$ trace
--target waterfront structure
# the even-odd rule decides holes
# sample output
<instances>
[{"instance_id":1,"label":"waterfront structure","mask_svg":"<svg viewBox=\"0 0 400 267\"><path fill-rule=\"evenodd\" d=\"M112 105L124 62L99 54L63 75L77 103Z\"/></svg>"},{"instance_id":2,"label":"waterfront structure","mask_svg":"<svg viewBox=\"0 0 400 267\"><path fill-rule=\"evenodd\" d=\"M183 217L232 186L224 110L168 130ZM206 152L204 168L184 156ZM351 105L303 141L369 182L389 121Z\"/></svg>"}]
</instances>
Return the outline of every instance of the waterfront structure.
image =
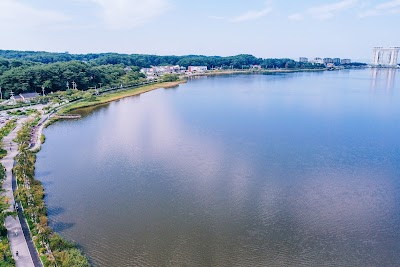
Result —
<instances>
[{"instance_id":1,"label":"waterfront structure","mask_svg":"<svg viewBox=\"0 0 400 267\"><path fill-rule=\"evenodd\" d=\"M351 59L341 59L341 64L350 64L351 63Z\"/></svg>"},{"instance_id":2,"label":"waterfront structure","mask_svg":"<svg viewBox=\"0 0 400 267\"><path fill-rule=\"evenodd\" d=\"M307 63L308 62L308 58L304 57L300 57L299 60L300 63Z\"/></svg>"},{"instance_id":3,"label":"waterfront structure","mask_svg":"<svg viewBox=\"0 0 400 267\"><path fill-rule=\"evenodd\" d=\"M139 71L144 74L148 77L161 76L165 74L179 74L185 72L186 69L185 68L178 65L174 65L176 66L153 66L150 68L143 68Z\"/></svg>"},{"instance_id":4,"label":"waterfront structure","mask_svg":"<svg viewBox=\"0 0 400 267\"><path fill-rule=\"evenodd\" d=\"M372 65L374 66L393 67L397 67L398 58L399 50L400 52L400 47L392 47L388 48L378 47L374 47L373 50L373 58Z\"/></svg>"},{"instance_id":5,"label":"waterfront structure","mask_svg":"<svg viewBox=\"0 0 400 267\"><path fill-rule=\"evenodd\" d=\"M202 72L207 71L207 66L189 66L188 69L189 72Z\"/></svg>"}]
</instances>

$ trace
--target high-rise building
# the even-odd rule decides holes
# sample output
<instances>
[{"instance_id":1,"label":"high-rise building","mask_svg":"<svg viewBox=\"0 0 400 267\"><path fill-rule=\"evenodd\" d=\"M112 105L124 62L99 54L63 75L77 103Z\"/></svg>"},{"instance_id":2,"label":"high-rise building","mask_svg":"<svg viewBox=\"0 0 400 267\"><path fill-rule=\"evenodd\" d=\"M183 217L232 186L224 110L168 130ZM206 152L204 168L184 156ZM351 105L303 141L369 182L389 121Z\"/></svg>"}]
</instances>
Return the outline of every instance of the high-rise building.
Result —
<instances>
[{"instance_id":1,"label":"high-rise building","mask_svg":"<svg viewBox=\"0 0 400 267\"><path fill-rule=\"evenodd\" d=\"M333 63L336 65L340 65L341 61L341 59L339 58L333 58Z\"/></svg>"},{"instance_id":2,"label":"high-rise building","mask_svg":"<svg viewBox=\"0 0 400 267\"><path fill-rule=\"evenodd\" d=\"M308 58L304 57L300 57L299 60L299 62L303 63L307 63L308 62Z\"/></svg>"},{"instance_id":3,"label":"high-rise building","mask_svg":"<svg viewBox=\"0 0 400 267\"><path fill-rule=\"evenodd\" d=\"M351 63L351 59L341 59L341 64L350 64Z\"/></svg>"},{"instance_id":4,"label":"high-rise building","mask_svg":"<svg viewBox=\"0 0 400 267\"><path fill-rule=\"evenodd\" d=\"M323 60L324 64L333 63L333 59L331 58L324 58Z\"/></svg>"},{"instance_id":5,"label":"high-rise building","mask_svg":"<svg viewBox=\"0 0 400 267\"><path fill-rule=\"evenodd\" d=\"M393 67L397 67L398 55L400 51L400 47L382 48L384 47L374 47L373 50L373 58L372 65L376 66Z\"/></svg>"}]
</instances>

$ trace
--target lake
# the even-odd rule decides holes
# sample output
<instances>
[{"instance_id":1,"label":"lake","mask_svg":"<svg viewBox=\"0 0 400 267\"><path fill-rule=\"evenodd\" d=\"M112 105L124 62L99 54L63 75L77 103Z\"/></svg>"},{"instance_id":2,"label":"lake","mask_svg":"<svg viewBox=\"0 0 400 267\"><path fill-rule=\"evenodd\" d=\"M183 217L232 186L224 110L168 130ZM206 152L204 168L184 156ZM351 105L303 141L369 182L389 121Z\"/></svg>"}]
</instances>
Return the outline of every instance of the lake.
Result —
<instances>
[{"instance_id":1,"label":"lake","mask_svg":"<svg viewBox=\"0 0 400 267\"><path fill-rule=\"evenodd\" d=\"M79 244L95 266L400 266L400 70L377 69L265 75L238 75L194 78L176 88L161 89L94 108L78 111L85 116L79 120L58 122L45 129L46 141L38 155L36 166L36 177L43 182L47 194L45 200L49 210L50 226L64 237Z\"/></svg>"}]
</instances>

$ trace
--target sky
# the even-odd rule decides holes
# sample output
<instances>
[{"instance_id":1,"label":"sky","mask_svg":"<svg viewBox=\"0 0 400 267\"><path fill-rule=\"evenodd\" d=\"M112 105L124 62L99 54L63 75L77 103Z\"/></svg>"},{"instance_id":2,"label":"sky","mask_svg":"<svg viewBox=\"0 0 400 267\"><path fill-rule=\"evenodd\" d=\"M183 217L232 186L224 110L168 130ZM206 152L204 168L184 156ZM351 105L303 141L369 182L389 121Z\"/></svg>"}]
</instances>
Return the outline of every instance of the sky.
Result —
<instances>
[{"instance_id":1,"label":"sky","mask_svg":"<svg viewBox=\"0 0 400 267\"><path fill-rule=\"evenodd\" d=\"M262 58L337 57L369 62L372 58L372 47L377 46L389 47L400 46L400 0L274 0L218 0L189 1L185 0L0 0L0 49L79 53L114 52L132 54L180 55L196 54L225 56L241 54L251 54Z\"/></svg>"}]
</instances>

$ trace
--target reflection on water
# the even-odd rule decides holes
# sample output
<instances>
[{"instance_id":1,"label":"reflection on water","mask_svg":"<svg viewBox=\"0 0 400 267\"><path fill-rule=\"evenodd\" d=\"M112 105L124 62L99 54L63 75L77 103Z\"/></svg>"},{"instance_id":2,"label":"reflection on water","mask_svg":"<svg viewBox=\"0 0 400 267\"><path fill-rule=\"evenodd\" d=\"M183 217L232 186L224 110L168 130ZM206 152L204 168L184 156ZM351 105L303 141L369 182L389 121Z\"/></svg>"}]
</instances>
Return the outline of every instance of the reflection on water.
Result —
<instances>
[{"instance_id":1,"label":"reflection on water","mask_svg":"<svg viewBox=\"0 0 400 267\"><path fill-rule=\"evenodd\" d=\"M398 70L394 68L371 68L371 89L375 90L384 88L388 92L393 90L395 86L395 82L396 74Z\"/></svg>"},{"instance_id":2,"label":"reflection on water","mask_svg":"<svg viewBox=\"0 0 400 267\"><path fill-rule=\"evenodd\" d=\"M400 111L398 90L393 86L391 94L370 94L371 70L255 76L249 75L198 78L172 90L159 90L144 94L139 98L127 98L92 111L83 111L87 116L80 120L59 122L46 129L46 142L38 156L36 176L44 182L51 226L67 238L78 242L96 266L399 266L400 243L400 138ZM374 89L386 91L386 83L376 82ZM387 76L377 73L375 80L379 81Z\"/></svg>"}]
</instances>

